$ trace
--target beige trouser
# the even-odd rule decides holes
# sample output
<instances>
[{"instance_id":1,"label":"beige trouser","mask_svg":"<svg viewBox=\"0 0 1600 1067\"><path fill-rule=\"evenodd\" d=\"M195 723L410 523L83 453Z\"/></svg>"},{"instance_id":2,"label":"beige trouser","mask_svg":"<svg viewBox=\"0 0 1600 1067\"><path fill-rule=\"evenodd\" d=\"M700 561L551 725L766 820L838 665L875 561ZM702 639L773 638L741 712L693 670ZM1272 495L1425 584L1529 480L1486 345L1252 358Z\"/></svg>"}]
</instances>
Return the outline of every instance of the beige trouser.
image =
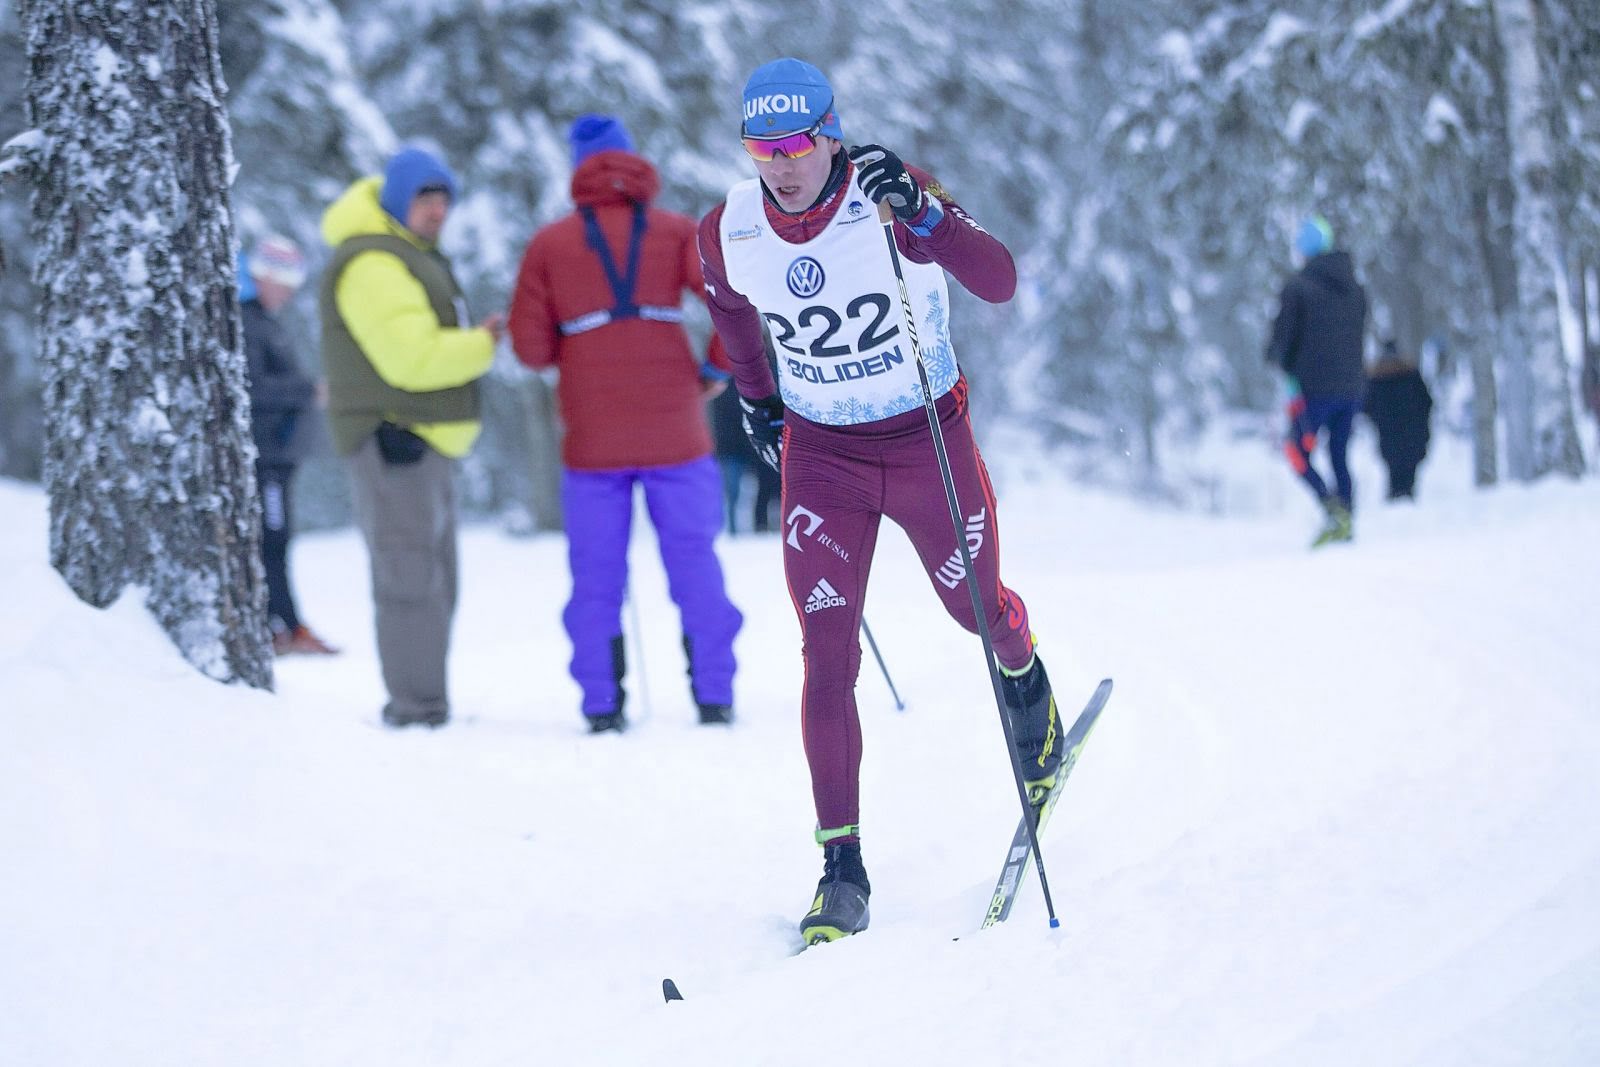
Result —
<instances>
[{"instance_id":1,"label":"beige trouser","mask_svg":"<svg viewBox=\"0 0 1600 1067\"><path fill-rule=\"evenodd\" d=\"M357 519L368 547L378 651L391 714L407 717L449 711L446 671L451 625L458 594L456 515L452 479L454 463L429 447L420 461L409 465L388 465L383 459L372 436L345 460L351 477Z\"/></svg>"}]
</instances>

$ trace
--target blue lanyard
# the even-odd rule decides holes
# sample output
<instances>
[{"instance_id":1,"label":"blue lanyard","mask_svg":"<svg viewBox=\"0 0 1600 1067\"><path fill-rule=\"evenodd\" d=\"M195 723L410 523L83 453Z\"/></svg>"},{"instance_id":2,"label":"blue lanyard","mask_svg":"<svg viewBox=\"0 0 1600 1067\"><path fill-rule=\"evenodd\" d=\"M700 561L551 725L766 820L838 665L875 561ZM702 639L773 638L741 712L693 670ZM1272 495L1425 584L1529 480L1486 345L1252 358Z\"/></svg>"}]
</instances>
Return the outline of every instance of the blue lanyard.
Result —
<instances>
[{"instance_id":1,"label":"blue lanyard","mask_svg":"<svg viewBox=\"0 0 1600 1067\"><path fill-rule=\"evenodd\" d=\"M600 227L593 208L584 206L581 210L585 225L588 245L599 257L615 302L611 315L613 320L638 317L639 309L633 298L637 283L641 259L642 240L646 227L645 206L636 202L633 206L633 217L625 275L619 275L616 264Z\"/></svg>"}]
</instances>

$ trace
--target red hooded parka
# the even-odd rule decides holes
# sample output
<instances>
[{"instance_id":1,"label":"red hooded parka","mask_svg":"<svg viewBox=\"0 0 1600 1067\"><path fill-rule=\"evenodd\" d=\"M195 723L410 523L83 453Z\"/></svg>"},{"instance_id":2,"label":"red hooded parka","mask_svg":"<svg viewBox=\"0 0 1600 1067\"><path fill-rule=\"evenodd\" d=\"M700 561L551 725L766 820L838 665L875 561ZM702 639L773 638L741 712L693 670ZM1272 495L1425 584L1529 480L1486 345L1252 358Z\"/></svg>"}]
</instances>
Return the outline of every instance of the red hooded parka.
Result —
<instances>
[{"instance_id":1,"label":"red hooded parka","mask_svg":"<svg viewBox=\"0 0 1600 1067\"><path fill-rule=\"evenodd\" d=\"M707 361L722 374L703 375L682 324L643 317L624 318L563 336L559 326L614 307L617 299L600 258L589 244L581 208L593 208L616 270L625 274L636 203L647 206L634 305L677 309L686 290L705 300L694 220L649 206L661 187L651 163L631 152L606 149L583 160L572 176L571 193L578 210L537 231L524 253L509 314L509 332L519 360L531 369L559 368L559 409L565 425L563 464L573 470L603 470L679 464L710 454L712 448L704 406L703 377L722 377L732 368L718 338L713 335Z\"/></svg>"}]
</instances>

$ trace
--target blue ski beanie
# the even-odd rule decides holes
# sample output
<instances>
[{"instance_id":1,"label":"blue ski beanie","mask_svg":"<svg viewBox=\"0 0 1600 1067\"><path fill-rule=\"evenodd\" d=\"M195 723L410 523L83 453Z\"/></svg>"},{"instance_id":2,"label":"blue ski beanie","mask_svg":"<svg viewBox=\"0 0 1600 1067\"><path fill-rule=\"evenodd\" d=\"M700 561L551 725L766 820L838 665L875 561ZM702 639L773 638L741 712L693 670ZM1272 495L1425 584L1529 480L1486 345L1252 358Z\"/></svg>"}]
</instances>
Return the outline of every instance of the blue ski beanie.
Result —
<instances>
[{"instance_id":1,"label":"blue ski beanie","mask_svg":"<svg viewBox=\"0 0 1600 1067\"><path fill-rule=\"evenodd\" d=\"M441 187L448 193L452 203L457 199L457 183L454 175L444 163L431 153L419 148L406 148L397 153L387 164L379 200L383 210L403 224L408 214L412 202L421 190L430 186Z\"/></svg>"},{"instance_id":2,"label":"blue ski beanie","mask_svg":"<svg viewBox=\"0 0 1600 1067\"><path fill-rule=\"evenodd\" d=\"M1319 215L1308 217L1302 224L1295 238L1295 248L1300 255L1309 258L1332 250L1334 245L1332 228L1325 218Z\"/></svg>"},{"instance_id":3,"label":"blue ski beanie","mask_svg":"<svg viewBox=\"0 0 1600 1067\"><path fill-rule=\"evenodd\" d=\"M815 66L795 58L781 58L762 65L750 75L743 92L743 134L752 137L770 137L808 129L821 122L819 133L843 141L842 129L834 105L834 93L826 77Z\"/></svg>"},{"instance_id":4,"label":"blue ski beanie","mask_svg":"<svg viewBox=\"0 0 1600 1067\"><path fill-rule=\"evenodd\" d=\"M575 169L590 156L599 152L610 150L634 151L635 146L622 122L613 115L601 114L587 114L575 119L568 134L572 152L572 164Z\"/></svg>"}]
</instances>

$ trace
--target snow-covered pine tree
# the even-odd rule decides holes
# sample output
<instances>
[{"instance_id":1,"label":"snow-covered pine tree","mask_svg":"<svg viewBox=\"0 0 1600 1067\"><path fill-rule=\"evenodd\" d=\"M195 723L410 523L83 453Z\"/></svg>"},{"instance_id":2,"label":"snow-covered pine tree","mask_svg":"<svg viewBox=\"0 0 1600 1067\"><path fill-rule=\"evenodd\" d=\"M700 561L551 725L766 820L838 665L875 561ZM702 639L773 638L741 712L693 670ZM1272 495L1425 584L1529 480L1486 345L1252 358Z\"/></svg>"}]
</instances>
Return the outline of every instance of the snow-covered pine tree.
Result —
<instances>
[{"instance_id":1,"label":"snow-covered pine tree","mask_svg":"<svg viewBox=\"0 0 1600 1067\"><path fill-rule=\"evenodd\" d=\"M955 309L957 344L983 416L1005 393L985 382L1005 377L1016 413L1070 441L1087 477L1183 477L1187 438L1219 426L1232 436L1276 434L1274 382L1260 355L1297 218L1314 207L1328 213L1356 259L1382 323L1410 353L1435 340L1443 426L1473 432L1480 485L1501 477L1497 443L1507 425L1496 382L1522 354L1508 132L1493 6L1481 0L1146 0L1002 0L985 6L938 0L833 7L795 29L795 13L779 6L620 0L429 0L263 0L219 9L238 174L233 194L241 234L279 228L314 246L316 217L353 176L376 169L392 135L437 146L463 179L463 199L444 238L474 309L503 304L528 235L568 207L566 124L584 110L617 111L663 174L662 206L699 215L750 169L732 132L740 85L756 62L793 52L822 63L837 86L849 140L877 139L928 168L1018 257L1019 298L998 308L971 301ZM1593 0L1537 0L1538 53L1547 82L1556 249L1569 263L1600 261L1600 83L1600 6ZM553 436L542 386L513 366L491 379L483 440L464 466L463 509L473 515L504 514L539 495L522 487L549 475ZM11 283L0 291L0 471L32 478L39 467L32 291ZM0 141L18 132L21 52L16 14L0 6ZM299 495L328 505L299 512L338 522L348 497L338 463L313 455ZM0 204L0 234L16 281L34 258L19 212Z\"/></svg>"},{"instance_id":2,"label":"snow-covered pine tree","mask_svg":"<svg viewBox=\"0 0 1600 1067\"><path fill-rule=\"evenodd\" d=\"M321 375L317 293L321 267L331 253L319 234L323 210L359 175L378 173L398 140L380 108L369 99L354 70L347 43L352 34L332 0L257 0L218 6L218 35L228 93L227 112L237 173L230 189L235 229L241 246L248 249L266 233L282 233L297 241L305 251L310 278L279 319L302 369L316 377ZM322 417L302 419L298 432L308 453L295 479L293 512L298 529L349 525L353 518L346 473L332 449Z\"/></svg>"},{"instance_id":3,"label":"snow-covered pine tree","mask_svg":"<svg viewBox=\"0 0 1600 1067\"><path fill-rule=\"evenodd\" d=\"M213 0L24 0L22 10L29 61L28 112L43 141L34 172L33 215L45 413L44 477L50 501L52 563L79 597L96 607L111 604L129 584L143 587L148 608L188 661L213 679L270 688L272 675L258 544L260 532L237 306L234 239L228 190L232 161Z\"/></svg>"},{"instance_id":4,"label":"snow-covered pine tree","mask_svg":"<svg viewBox=\"0 0 1600 1067\"><path fill-rule=\"evenodd\" d=\"M1584 472L1584 460L1577 436L1569 369L1561 337L1560 310L1565 298L1565 267L1561 260L1550 136L1551 117L1547 81L1539 56L1534 6L1530 0L1494 0L1492 7L1504 65L1504 89L1514 207L1513 246L1523 349L1505 354L1507 373L1508 460L1512 475L1525 482L1555 471L1576 477Z\"/></svg>"},{"instance_id":5,"label":"snow-covered pine tree","mask_svg":"<svg viewBox=\"0 0 1600 1067\"><path fill-rule=\"evenodd\" d=\"M1600 287L1600 186L1591 177L1600 171L1600 13L1592 2L1581 0L1548 0L1539 6L1541 53L1549 57L1545 68L1551 79L1555 128L1553 146L1556 156L1556 189L1569 272L1568 282L1578 327L1578 345L1573 357L1579 364L1579 395L1584 411L1600 419ZM1594 439L1580 430L1580 442Z\"/></svg>"},{"instance_id":6,"label":"snow-covered pine tree","mask_svg":"<svg viewBox=\"0 0 1600 1067\"><path fill-rule=\"evenodd\" d=\"M40 476L41 446L39 384L32 324L37 303L29 281L33 256L28 236L28 208L26 196L16 194L25 184L8 176L26 173L22 159L12 163L0 157L0 187L9 195L0 196L0 335L0 476L37 482ZM26 74L23 38L17 13L10 4L0 5L0 142L7 142L25 130L20 95Z\"/></svg>"}]
</instances>

